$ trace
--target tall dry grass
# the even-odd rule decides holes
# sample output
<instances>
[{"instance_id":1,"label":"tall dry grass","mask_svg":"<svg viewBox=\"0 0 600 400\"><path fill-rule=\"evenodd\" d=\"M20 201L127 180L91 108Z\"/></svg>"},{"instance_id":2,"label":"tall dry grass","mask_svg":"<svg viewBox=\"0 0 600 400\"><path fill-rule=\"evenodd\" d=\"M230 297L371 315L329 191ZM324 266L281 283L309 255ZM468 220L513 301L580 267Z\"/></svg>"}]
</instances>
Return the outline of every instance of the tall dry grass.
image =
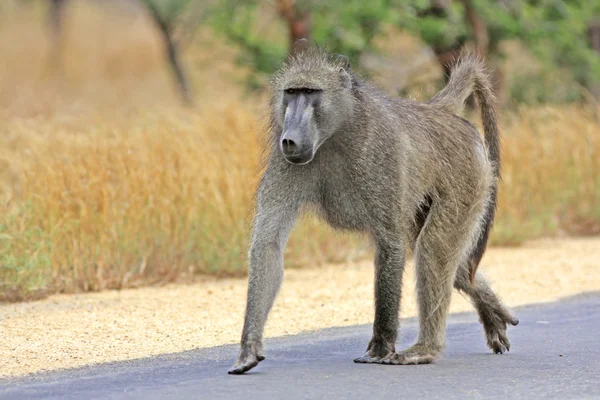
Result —
<instances>
[{"instance_id":1,"label":"tall dry grass","mask_svg":"<svg viewBox=\"0 0 600 400\"><path fill-rule=\"evenodd\" d=\"M186 53L199 105L197 109L182 109L178 104L160 50L160 43L145 20L105 22L99 12L77 6L71 13L62 68L58 74L47 71L48 42L38 17L21 10L0 25L0 51L11 61L0 65L0 299L30 298L52 292L118 288L185 279L197 273L243 274L254 191L260 167L260 151L263 142L261 98L245 96L239 85L246 71L232 67L236 52L205 34L195 51ZM600 124L594 107L540 107L506 115L503 124L504 146L504 179L500 192L500 208L492 240L493 244L513 244L542 235L597 233L600 229ZM286 265L304 266L363 257L369 252L363 240L334 233L310 217L297 226L286 252ZM13 39L26 31L18 47Z\"/></svg>"},{"instance_id":2,"label":"tall dry grass","mask_svg":"<svg viewBox=\"0 0 600 400\"><path fill-rule=\"evenodd\" d=\"M492 239L493 244L511 244L544 235L589 234L600 234L600 120L597 106L557 106L526 108L506 117L503 132L503 179L499 194L499 212Z\"/></svg>"},{"instance_id":3,"label":"tall dry grass","mask_svg":"<svg viewBox=\"0 0 600 400\"><path fill-rule=\"evenodd\" d=\"M1 160L5 164L3 198L4 212L0 219L0 277L5 295L17 296L23 293L52 290L97 290L176 280L198 273L237 274L244 273L248 231L252 213L253 195L260 169L261 129L255 114L238 105L221 112L205 113L171 111L157 116L142 114L108 125L86 119L68 124L53 120L13 122L3 128L3 138L18 138L18 146L1 143ZM295 234L286 256L293 266L352 258L360 249L343 249L352 239L334 235L308 218Z\"/></svg>"}]
</instances>

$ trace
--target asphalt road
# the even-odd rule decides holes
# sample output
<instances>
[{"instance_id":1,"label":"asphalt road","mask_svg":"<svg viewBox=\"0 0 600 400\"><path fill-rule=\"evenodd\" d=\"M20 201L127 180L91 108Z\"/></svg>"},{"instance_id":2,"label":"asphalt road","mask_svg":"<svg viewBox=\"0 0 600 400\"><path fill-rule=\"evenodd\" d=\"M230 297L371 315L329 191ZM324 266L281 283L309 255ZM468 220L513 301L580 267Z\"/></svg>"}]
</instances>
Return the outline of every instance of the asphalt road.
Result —
<instances>
[{"instance_id":1,"label":"asphalt road","mask_svg":"<svg viewBox=\"0 0 600 400\"><path fill-rule=\"evenodd\" d=\"M453 398L518 398L535 399L600 398L600 294L596 293L574 297L561 302L520 308L514 311L521 323L516 327L510 327L511 352L504 355L493 355L486 347L482 331L474 313L451 316L448 329L448 347L443 358L431 365L409 366L394 366L355 364L353 358L362 355L370 336L370 326L331 329L266 341L266 360L247 374L239 376L228 375L227 371L237 355L237 346L225 346L120 363L35 375L24 379L0 381L0 399L272 399L304 399ZM416 337L416 320L404 320L398 349L410 345Z\"/></svg>"}]
</instances>

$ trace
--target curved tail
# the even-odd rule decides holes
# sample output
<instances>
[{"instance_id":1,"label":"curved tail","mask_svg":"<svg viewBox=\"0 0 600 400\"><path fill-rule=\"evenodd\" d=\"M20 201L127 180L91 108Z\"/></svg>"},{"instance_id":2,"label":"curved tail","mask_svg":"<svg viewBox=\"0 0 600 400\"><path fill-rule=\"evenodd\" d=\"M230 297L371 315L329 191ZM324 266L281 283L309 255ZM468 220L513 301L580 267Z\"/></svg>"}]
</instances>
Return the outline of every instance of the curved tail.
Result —
<instances>
[{"instance_id":1,"label":"curved tail","mask_svg":"<svg viewBox=\"0 0 600 400\"><path fill-rule=\"evenodd\" d=\"M492 164L495 179L491 191L488 205L484 217L481 234L469 257L468 265L471 282L473 282L479 264L486 248L495 215L497 200L497 188L500 177L500 138L495 105L495 99L489 74L482 60L473 53L469 52L462 55L452 70L448 84L434 97L428 103L435 106L440 107L457 114L462 112L467 98L474 93L480 108L482 119L488 156Z\"/></svg>"}]
</instances>

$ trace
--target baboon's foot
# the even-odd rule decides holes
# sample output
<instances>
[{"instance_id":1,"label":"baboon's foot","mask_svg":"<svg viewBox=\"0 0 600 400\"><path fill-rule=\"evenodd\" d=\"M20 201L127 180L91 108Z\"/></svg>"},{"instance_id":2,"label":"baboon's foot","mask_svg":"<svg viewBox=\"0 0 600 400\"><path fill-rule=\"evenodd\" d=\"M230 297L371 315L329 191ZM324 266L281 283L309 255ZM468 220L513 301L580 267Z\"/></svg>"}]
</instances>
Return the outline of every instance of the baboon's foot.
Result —
<instances>
[{"instance_id":1,"label":"baboon's foot","mask_svg":"<svg viewBox=\"0 0 600 400\"><path fill-rule=\"evenodd\" d=\"M227 372L230 374L242 374L247 371L255 367L261 361L265 359L263 352L263 348L262 343L256 342L252 342L248 343L243 343L241 351L238 360L234 366Z\"/></svg>"},{"instance_id":2,"label":"baboon's foot","mask_svg":"<svg viewBox=\"0 0 600 400\"><path fill-rule=\"evenodd\" d=\"M395 349L394 344L387 341L381 340L372 339L369 344L366 352L364 356L354 359L354 363L379 363L379 361L388 355L394 353Z\"/></svg>"},{"instance_id":3,"label":"baboon's foot","mask_svg":"<svg viewBox=\"0 0 600 400\"><path fill-rule=\"evenodd\" d=\"M439 348L436 348L419 344L417 344L403 351L393 353L384 357L378 362L379 364L396 365L406 365L429 364L433 362L440 352Z\"/></svg>"},{"instance_id":4,"label":"baboon's foot","mask_svg":"<svg viewBox=\"0 0 600 400\"><path fill-rule=\"evenodd\" d=\"M510 350L510 342L507 333L507 324L515 326L519 323L519 320L510 314L510 312L503 307L489 310L484 313L480 313L481 321L483 325L488 345L495 354L502 354Z\"/></svg>"}]
</instances>

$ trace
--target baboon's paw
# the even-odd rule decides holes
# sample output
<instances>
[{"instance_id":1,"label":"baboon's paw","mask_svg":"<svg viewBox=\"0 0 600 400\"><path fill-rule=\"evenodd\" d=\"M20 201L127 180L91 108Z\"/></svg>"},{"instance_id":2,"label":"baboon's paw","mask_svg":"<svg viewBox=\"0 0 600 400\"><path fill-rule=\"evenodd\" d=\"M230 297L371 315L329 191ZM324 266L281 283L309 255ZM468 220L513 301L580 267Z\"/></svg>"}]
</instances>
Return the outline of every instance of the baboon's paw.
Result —
<instances>
[{"instance_id":1,"label":"baboon's paw","mask_svg":"<svg viewBox=\"0 0 600 400\"><path fill-rule=\"evenodd\" d=\"M258 365L259 361L258 359L253 359L255 360L248 360L240 364L235 364L232 368L228 370L228 374L238 375L246 372Z\"/></svg>"},{"instance_id":2,"label":"baboon's paw","mask_svg":"<svg viewBox=\"0 0 600 400\"><path fill-rule=\"evenodd\" d=\"M376 346L372 346L372 344L370 344L369 348L363 357L355 358L354 361L356 363L379 363L381 359L382 359L388 355L395 353L394 352L393 346L390 351L390 349L386 349L387 346L383 347Z\"/></svg>"},{"instance_id":3,"label":"baboon's paw","mask_svg":"<svg viewBox=\"0 0 600 400\"><path fill-rule=\"evenodd\" d=\"M371 339L368 346L366 353L363 357L355 358L354 361L356 363L378 363L384 357L390 354L394 354L395 348L393 342L379 339Z\"/></svg>"},{"instance_id":4,"label":"baboon's paw","mask_svg":"<svg viewBox=\"0 0 600 400\"><path fill-rule=\"evenodd\" d=\"M495 354L502 354L510 350L510 342L507 335L506 329L493 329L495 330L486 331L487 343L492 350Z\"/></svg>"},{"instance_id":5,"label":"baboon's paw","mask_svg":"<svg viewBox=\"0 0 600 400\"><path fill-rule=\"evenodd\" d=\"M485 318L483 323L486 336L487 343L490 348L496 354L502 354L510 350L510 342L507 333L507 327L509 324L515 326L519 323L519 320L511 315L507 310L503 309L495 312L487 318Z\"/></svg>"},{"instance_id":6,"label":"baboon's paw","mask_svg":"<svg viewBox=\"0 0 600 400\"><path fill-rule=\"evenodd\" d=\"M371 357L367 355L365 355L365 356L357 358L354 359L354 362L357 363L361 363L372 364L379 363L379 362L381 359L381 357Z\"/></svg>"},{"instance_id":7,"label":"baboon's paw","mask_svg":"<svg viewBox=\"0 0 600 400\"><path fill-rule=\"evenodd\" d=\"M427 347L416 345L406 350L388 355L379 361L380 364L395 365L406 365L429 364L433 362L439 352L433 349L428 349Z\"/></svg>"},{"instance_id":8,"label":"baboon's paw","mask_svg":"<svg viewBox=\"0 0 600 400\"><path fill-rule=\"evenodd\" d=\"M265 356L263 355L262 344L260 343L253 343L249 344L243 345L237 362L232 368L228 370L228 374L242 374L248 371L256 366L259 362L264 360Z\"/></svg>"}]
</instances>

